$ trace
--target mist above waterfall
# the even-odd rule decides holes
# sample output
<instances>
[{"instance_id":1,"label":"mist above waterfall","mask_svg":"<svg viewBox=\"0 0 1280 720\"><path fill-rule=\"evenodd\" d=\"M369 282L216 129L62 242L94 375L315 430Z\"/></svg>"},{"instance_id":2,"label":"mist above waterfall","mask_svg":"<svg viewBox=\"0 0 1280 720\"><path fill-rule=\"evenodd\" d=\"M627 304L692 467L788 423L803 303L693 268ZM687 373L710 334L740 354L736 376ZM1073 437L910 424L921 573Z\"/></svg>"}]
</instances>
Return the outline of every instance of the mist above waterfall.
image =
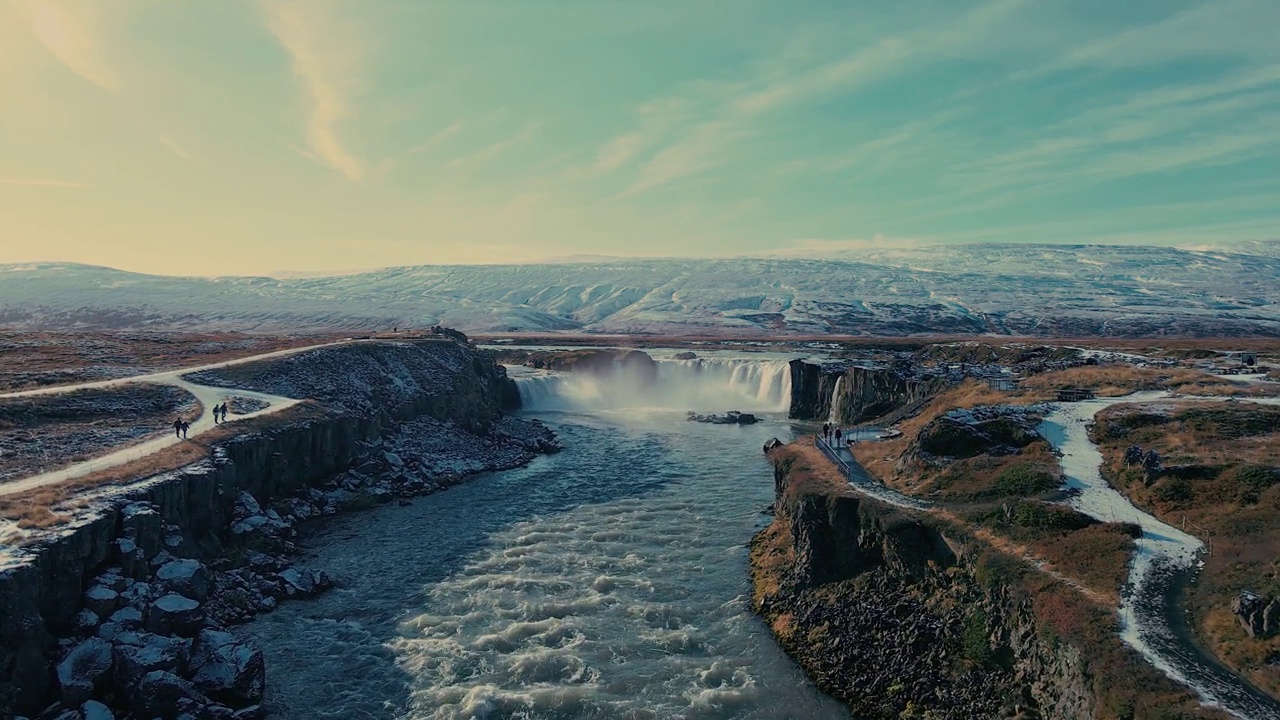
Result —
<instances>
[{"instance_id":1,"label":"mist above waterfall","mask_svg":"<svg viewBox=\"0 0 1280 720\"><path fill-rule=\"evenodd\" d=\"M746 412L786 412L790 401L791 383L790 370L786 361L736 358L698 358L694 359L657 359L657 375L647 374L636 368L618 367L607 373L513 372L524 407L537 410L598 410L635 409L716 412L739 410Z\"/></svg>"}]
</instances>

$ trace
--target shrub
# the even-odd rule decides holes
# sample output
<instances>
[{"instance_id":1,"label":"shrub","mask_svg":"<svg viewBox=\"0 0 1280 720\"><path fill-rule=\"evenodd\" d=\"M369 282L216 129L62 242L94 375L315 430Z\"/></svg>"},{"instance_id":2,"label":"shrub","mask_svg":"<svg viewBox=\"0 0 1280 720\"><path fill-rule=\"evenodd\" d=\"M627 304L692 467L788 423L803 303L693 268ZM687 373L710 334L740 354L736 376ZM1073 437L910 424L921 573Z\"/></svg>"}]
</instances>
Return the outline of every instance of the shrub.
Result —
<instances>
[{"instance_id":1,"label":"shrub","mask_svg":"<svg viewBox=\"0 0 1280 720\"><path fill-rule=\"evenodd\" d=\"M1060 484L1059 479L1054 475L1042 469L1023 464L1011 467L1002 472L997 478L995 485L996 492L1002 495L1024 497L1034 496L1057 488Z\"/></svg>"},{"instance_id":2,"label":"shrub","mask_svg":"<svg viewBox=\"0 0 1280 720\"><path fill-rule=\"evenodd\" d=\"M975 608L966 619L961 639L963 657L972 664L983 666L990 664L993 658L993 654L989 643L987 629L988 620L987 613L981 608Z\"/></svg>"},{"instance_id":3,"label":"shrub","mask_svg":"<svg viewBox=\"0 0 1280 720\"><path fill-rule=\"evenodd\" d=\"M1247 465L1238 469L1235 474L1236 481L1240 486L1240 500L1246 504L1256 504L1262 492L1280 483L1280 468L1263 465Z\"/></svg>"},{"instance_id":4,"label":"shrub","mask_svg":"<svg viewBox=\"0 0 1280 720\"><path fill-rule=\"evenodd\" d=\"M1190 481L1177 477L1164 477L1153 489L1153 494L1158 502L1175 507L1179 507L1191 501L1193 494Z\"/></svg>"}]
</instances>

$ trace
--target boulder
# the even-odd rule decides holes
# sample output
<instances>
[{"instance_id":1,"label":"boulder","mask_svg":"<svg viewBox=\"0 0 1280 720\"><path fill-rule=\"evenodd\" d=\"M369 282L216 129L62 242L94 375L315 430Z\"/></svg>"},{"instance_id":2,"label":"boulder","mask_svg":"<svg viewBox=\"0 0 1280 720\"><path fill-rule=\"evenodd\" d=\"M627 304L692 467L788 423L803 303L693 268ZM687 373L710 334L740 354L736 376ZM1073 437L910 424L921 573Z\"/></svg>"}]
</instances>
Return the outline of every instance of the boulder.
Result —
<instances>
[{"instance_id":1,"label":"boulder","mask_svg":"<svg viewBox=\"0 0 1280 720\"><path fill-rule=\"evenodd\" d=\"M253 495L246 491L242 491L238 493L235 501L233 510L234 516L237 520L254 515L262 515L262 510L261 506Z\"/></svg>"},{"instance_id":2,"label":"boulder","mask_svg":"<svg viewBox=\"0 0 1280 720\"><path fill-rule=\"evenodd\" d=\"M165 589L194 599L201 602L207 599L210 587L210 577L207 569L199 561L191 559L171 561L161 566L156 573L156 579Z\"/></svg>"},{"instance_id":3,"label":"boulder","mask_svg":"<svg viewBox=\"0 0 1280 720\"><path fill-rule=\"evenodd\" d=\"M84 720L114 720L114 715L107 706L99 702L93 700L89 700L82 705L80 713Z\"/></svg>"},{"instance_id":4,"label":"boulder","mask_svg":"<svg viewBox=\"0 0 1280 720\"><path fill-rule=\"evenodd\" d=\"M197 710L208 705L208 701L195 685L169 672L157 670L144 675L131 694L131 704L136 715L147 718L176 718L182 711Z\"/></svg>"},{"instance_id":5,"label":"boulder","mask_svg":"<svg viewBox=\"0 0 1280 720\"><path fill-rule=\"evenodd\" d=\"M970 409L952 410L930 422L920 432L916 441L919 452L936 457L967 458L985 454L994 455L1016 454L1024 447L1042 438L1037 429L1041 416L1025 408L1014 406L983 406Z\"/></svg>"},{"instance_id":6,"label":"boulder","mask_svg":"<svg viewBox=\"0 0 1280 720\"><path fill-rule=\"evenodd\" d=\"M57 676L62 692L62 701L69 706L78 706L87 701L109 676L112 668L112 649L110 644L101 638L91 637L73 648L57 667Z\"/></svg>"},{"instance_id":7,"label":"boulder","mask_svg":"<svg viewBox=\"0 0 1280 720\"><path fill-rule=\"evenodd\" d=\"M1247 633L1252 637L1258 639L1266 639L1276 634L1280 628L1276 626L1280 621L1280 609L1274 600L1269 603L1259 595L1248 590L1242 590L1232 603L1231 609ZM1272 624L1268 627L1268 613Z\"/></svg>"},{"instance_id":8,"label":"boulder","mask_svg":"<svg viewBox=\"0 0 1280 720\"><path fill-rule=\"evenodd\" d=\"M121 594L122 601L127 606L137 608L143 608L149 605L155 594L155 589L153 585L147 582L136 582Z\"/></svg>"},{"instance_id":9,"label":"boulder","mask_svg":"<svg viewBox=\"0 0 1280 720\"><path fill-rule=\"evenodd\" d=\"M119 593L108 587L101 585L95 585L84 594L84 607L101 617L109 616L118 609L122 601Z\"/></svg>"},{"instance_id":10,"label":"boulder","mask_svg":"<svg viewBox=\"0 0 1280 720\"><path fill-rule=\"evenodd\" d=\"M83 635L87 635L94 634L101 623L101 617L94 612L88 609L84 609L77 614L75 620L76 631Z\"/></svg>"},{"instance_id":11,"label":"boulder","mask_svg":"<svg viewBox=\"0 0 1280 720\"><path fill-rule=\"evenodd\" d=\"M203 615L200 603L192 599L178 594L170 593L154 601L149 607L146 614L145 628L150 632L163 635L174 634L190 637L198 631L202 623Z\"/></svg>"},{"instance_id":12,"label":"boulder","mask_svg":"<svg viewBox=\"0 0 1280 720\"><path fill-rule=\"evenodd\" d=\"M290 595L311 595L327 589L331 586L331 582L326 573L320 570L310 570L291 567L279 572L279 578L283 583L285 594Z\"/></svg>"},{"instance_id":13,"label":"boulder","mask_svg":"<svg viewBox=\"0 0 1280 720\"><path fill-rule=\"evenodd\" d=\"M144 676L155 671L162 671L177 674L187 650L187 642L177 638L146 633L129 632L120 634L113 645L113 654L116 684L123 689L130 689L139 683Z\"/></svg>"},{"instance_id":14,"label":"boulder","mask_svg":"<svg viewBox=\"0 0 1280 720\"><path fill-rule=\"evenodd\" d=\"M261 650L229 633L205 629L196 638L189 666L189 675L193 683L202 691L213 699L236 706L258 703L262 699L265 683L265 664Z\"/></svg>"}]
</instances>

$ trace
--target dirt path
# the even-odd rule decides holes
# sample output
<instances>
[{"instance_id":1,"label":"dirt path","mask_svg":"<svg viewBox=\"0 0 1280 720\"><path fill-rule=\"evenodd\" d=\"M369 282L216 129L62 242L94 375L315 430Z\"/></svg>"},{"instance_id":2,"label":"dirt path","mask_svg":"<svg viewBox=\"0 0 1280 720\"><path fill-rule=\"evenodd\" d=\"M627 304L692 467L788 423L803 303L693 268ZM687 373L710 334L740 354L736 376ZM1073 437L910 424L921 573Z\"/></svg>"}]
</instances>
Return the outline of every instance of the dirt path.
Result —
<instances>
[{"instance_id":1,"label":"dirt path","mask_svg":"<svg viewBox=\"0 0 1280 720\"><path fill-rule=\"evenodd\" d=\"M344 340L272 352L216 363L118 379L0 394L0 398L8 398L63 394L79 390L111 388L133 383L148 383L175 386L192 394L202 405L202 415L190 423L186 439L192 439L214 428L213 407L233 398L251 399L266 403L266 407L249 413L230 416L229 422L277 413L299 403L303 399L289 398L241 389L205 386L186 380L183 376L199 371L216 369L292 355L317 349L356 342ZM85 476L144 458L185 441L173 433L56 470L0 484L0 497L21 493Z\"/></svg>"}]
</instances>

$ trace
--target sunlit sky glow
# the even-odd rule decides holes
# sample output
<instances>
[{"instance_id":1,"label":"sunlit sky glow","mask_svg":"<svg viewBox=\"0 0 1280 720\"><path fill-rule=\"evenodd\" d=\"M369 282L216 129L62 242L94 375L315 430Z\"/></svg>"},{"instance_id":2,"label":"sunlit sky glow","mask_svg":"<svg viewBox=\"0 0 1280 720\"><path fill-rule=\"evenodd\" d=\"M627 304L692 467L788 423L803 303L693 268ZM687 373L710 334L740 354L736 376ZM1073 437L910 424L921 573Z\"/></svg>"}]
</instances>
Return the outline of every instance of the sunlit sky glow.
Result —
<instances>
[{"instance_id":1,"label":"sunlit sky glow","mask_svg":"<svg viewBox=\"0 0 1280 720\"><path fill-rule=\"evenodd\" d=\"M161 273L244 274L284 270L328 271L406 264L520 262L567 255L712 256L974 241L1192 244L1280 237L1280 6L1275 0L1127 0L1123 2L886 2L739 0L189 0L0 0L0 262L67 260Z\"/></svg>"}]
</instances>

